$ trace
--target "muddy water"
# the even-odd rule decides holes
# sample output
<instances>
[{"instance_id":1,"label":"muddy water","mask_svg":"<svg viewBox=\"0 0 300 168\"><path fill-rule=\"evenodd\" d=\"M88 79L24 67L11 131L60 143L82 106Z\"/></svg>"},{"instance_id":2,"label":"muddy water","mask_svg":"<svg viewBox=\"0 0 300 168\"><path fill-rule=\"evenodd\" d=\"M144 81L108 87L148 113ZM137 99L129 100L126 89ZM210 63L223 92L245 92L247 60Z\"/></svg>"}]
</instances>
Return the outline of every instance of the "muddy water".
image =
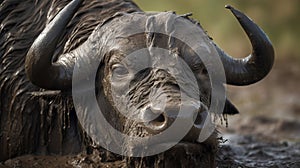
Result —
<instances>
[{"instance_id":1,"label":"muddy water","mask_svg":"<svg viewBox=\"0 0 300 168\"><path fill-rule=\"evenodd\" d=\"M230 134L223 136L230 140L220 146L220 148L217 159L219 168L234 167L232 168L245 167L251 167L255 168L260 167L285 168L287 167L296 168L300 168L300 143L290 142L263 142L252 136L239 136L235 134Z\"/></svg>"},{"instance_id":2,"label":"muddy water","mask_svg":"<svg viewBox=\"0 0 300 168\"><path fill-rule=\"evenodd\" d=\"M300 168L300 142L264 142L252 136L242 136L234 134L227 134L222 136L229 139L219 147L217 159L217 168L241 168L245 167L254 168L262 167L279 168L284 168L288 167L293 168ZM125 159L123 160L102 163L99 155L88 155L80 154L82 155L66 156L36 156L28 155L9 160L1 164L0 163L0 168L9 167L13 167L17 168L28 167L40 168L47 167L74 167L79 168L108 167L128 167ZM189 167L189 165L181 165L184 167ZM197 158L199 157L195 156L193 157Z\"/></svg>"}]
</instances>

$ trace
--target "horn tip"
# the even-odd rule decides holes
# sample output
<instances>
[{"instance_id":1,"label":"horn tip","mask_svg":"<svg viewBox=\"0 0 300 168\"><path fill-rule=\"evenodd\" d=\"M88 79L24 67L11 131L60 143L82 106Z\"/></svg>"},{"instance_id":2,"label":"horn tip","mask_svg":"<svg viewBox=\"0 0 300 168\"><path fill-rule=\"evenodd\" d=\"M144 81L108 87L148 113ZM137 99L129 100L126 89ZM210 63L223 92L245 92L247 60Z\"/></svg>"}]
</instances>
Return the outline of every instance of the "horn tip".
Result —
<instances>
[{"instance_id":1,"label":"horn tip","mask_svg":"<svg viewBox=\"0 0 300 168\"><path fill-rule=\"evenodd\" d=\"M230 5L225 5L225 8L230 10L232 13L236 15L240 13L240 12Z\"/></svg>"},{"instance_id":2,"label":"horn tip","mask_svg":"<svg viewBox=\"0 0 300 168\"><path fill-rule=\"evenodd\" d=\"M252 19L249 18L241 12L230 5L225 5L225 8L229 9L238 20L244 19L244 21L247 17L250 21Z\"/></svg>"},{"instance_id":3,"label":"horn tip","mask_svg":"<svg viewBox=\"0 0 300 168\"><path fill-rule=\"evenodd\" d=\"M230 10L234 8L230 5L228 4L224 6L226 7L224 8L230 9Z\"/></svg>"}]
</instances>

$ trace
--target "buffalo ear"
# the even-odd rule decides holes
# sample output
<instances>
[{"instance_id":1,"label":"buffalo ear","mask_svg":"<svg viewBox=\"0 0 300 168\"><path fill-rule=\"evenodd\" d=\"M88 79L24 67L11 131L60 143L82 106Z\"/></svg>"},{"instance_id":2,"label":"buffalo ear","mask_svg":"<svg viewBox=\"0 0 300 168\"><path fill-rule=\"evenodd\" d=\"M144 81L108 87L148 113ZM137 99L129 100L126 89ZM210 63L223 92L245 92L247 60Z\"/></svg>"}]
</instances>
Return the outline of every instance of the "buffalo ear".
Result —
<instances>
[{"instance_id":1,"label":"buffalo ear","mask_svg":"<svg viewBox=\"0 0 300 168\"><path fill-rule=\"evenodd\" d=\"M223 114L227 114L232 115L239 114L239 112L237 108L227 99L226 100L224 109Z\"/></svg>"}]
</instances>

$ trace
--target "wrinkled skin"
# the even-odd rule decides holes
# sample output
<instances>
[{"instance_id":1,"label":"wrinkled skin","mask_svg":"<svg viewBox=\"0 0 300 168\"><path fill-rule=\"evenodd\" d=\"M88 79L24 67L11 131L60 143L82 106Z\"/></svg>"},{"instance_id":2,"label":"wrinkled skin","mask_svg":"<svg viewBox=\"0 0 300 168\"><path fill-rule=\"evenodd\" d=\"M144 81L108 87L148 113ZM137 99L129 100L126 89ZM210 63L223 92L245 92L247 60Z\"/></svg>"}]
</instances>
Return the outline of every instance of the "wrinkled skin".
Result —
<instances>
[{"instance_id":1,"label":"wrinkled skin","mask_svg":"<svg viewBox=\"0 0 300 168\"><path fill-rule=\"evenodd\" d=\"M99 72L99 78L95 81L102 81L102 87L105 88L103 93L98 95L99 102L103 102L103 94L108 100L108 104L112 105L115 112L115 116L111 116L112 111L107 111L107 118L118 118L110 123L120 130L129 135L134 136L146 137L159 134L170 126L176 118L181 104L192 104L197 102L202 101L202 107L197 107L191 106L195 113L198 113L195 119L195 125L190 131L182 140L182 141L170 150L160 155L143 158L133 158L128 160L129 164L133 166L140 166L145 167L149 166L166 167L180 167L186 165L198 167L214 167L214 156L217 149L217 137L214 132L205 142L201 143L196 142L201 126L206 118L202 113L207 113L207 107L209 106L210 92L210 82L207 71L200 59L193 60L189 60L190 56L195 55L191 49L178 40L177 45L179 47L180 56L184 55L188 55L185 60L193 71L197 82L198 86L192 85L187 86L191 89L199 90L199 97L191 98L189 102L181 101L181 96L180 87L172 74L163 68L151 67L156 60L146 51L137 54L127 55L137 50L145 48L146 34L140 34L126 39L126 45L123 45L124 40L119 41L120 45L116 44L121 48L116 47L110 54L105 57L102 68ZM167 45L168 39L166 36L158 35L154 42L155 46L168 49ZM130 113L132 116L142 120L136 121L126 118L119 114L122 109L125 113ZM171 60L170 55L165 58L161 55L159 60L166 63L163 59ZM131 144L129 141L124 143L129 146L139 146L139 144ZM160 143L164 143L168 140L161 139ZM193 157L197 162L188 159ZM166 107L160 107L164 103ZM115 122L120 123L120 125L116 125ZM174 159L179 161L174 163ZM144 120L149 121L151 122L144 122ZM156 114L157 110L159 114Z\"/></svg>"},{"instance_id":2,"label":"wrinkled skin","mask_svg":"<svg viewBox=\"0 0 300 168\"><path fill-rule=\"evenodd\" d=\"M80 50L76 50L79 56L78 63L81 71L89 71L90 67L90 62L95 62L94 59L101 59L98 71L98 77L95 82L97 87L96 91L100 108L104 108L103 112L110 124L127 135L143 137L150 137L161 133L172 125L176 118L181 118L184 122L188 123L190 118L195 121L190 131L183 139L184 142L196 143L200 131L208 111L210 96L210 80L206 69L202 61L191 48L178 39L169 36L164 34L155 33L149 38L148 33L142 33L126 36L126 32L132 23L139 22L142 26L137 29L143 29L148 17L142 14L135 15L124 15L106 23L105 26L98 27ZM155 16L157 20L167 17L171 20L177 16L171 13L166 13ZM192 21L182 18L178 18L178 24L194 25ZM79 118L90 118L89 110L86 110L86 114L79 114ZM173 140L171 139L160 139L158 143L165 143ZM85 78L90 79L89 72L77 78ZM178 115L179 109L184 107L185 111L180 116ZM134 22L129 24L123 24L128 18ZM216 139L208 143L215 145ZM123 142L133 146L140 144L129 144L132 142ZM110 29L111 33L106 33L106 29ZM86 51L90 48L96 48L92 51ZM177 52L169 54L172 49ZM170 48L170 38L173 41ZM147 41L152 41L148 47ZM85 125L88 121L82 121ZM161 26L168 26L163 23ZM91 58L86 58L87 54ZM118 27L113 30L112 27ZM91 133L96 131L87 131ZM207 36L204 37L208 40Z\"/></svg>"},{"instance_id":3,"label":"wrinkled skin","mask_svg":"<svg viewBox=\"0 0 300 168\"><path fill-rule=\"evenodd\" d=\"M145 14L130 1L116 1L110 2L102 1L92 2L73 0L70 4L65 1L59 5L55 2L39 5L37 18L41 19L39 29L30 35L17 31L20 37L26 37L30 39L23 49L27 51L14 57L13 51L18 51L18 47L13 47L9 50L1 48L4 54L3 62L7 63L12 58L19 58L21 76L12 72L17 68L10 64L4 64L5 68L1 69L1 81L5 81L0 88L3 91L16 81L26 80L26 87L22 88L22 84L11 86L15 89L9 92L1 92L1 99L7 93L12 103L1 100L1 132L4 136L0 137L4 147L1 150L1 160L23 154L36 153L74 154L83 151L90 153L91 145L95 150L104 151L99 146L95 145L82 127L83 123L76 121L83 118L80 113L84 116L88 114L84 107L76 115L71 100L73 69L78 61L93 63L100 63L96 72L95 91L99 106L110 124L125 134L140 137L149 137L159 134L170 126L177 117L182 118L184 122L193 118L192 128L178 145L166 152L156 156L137 159L127 157L129 165L151 166L155 163L160 163L163 157L166 165L172 165L169 159L175 157L174 153L178 154L178 160L185 160L187 165L213 167L215 153L217 146L217 138L215 132L204 142L200 144L196 142L204 120L210 106L211 90L209 74L201 59L195 58L196 53L178 39L170 40L170 33L154 34L141 33L130 36L119 36L131 27L138 28L152 28L144 22L151 19L151 14ZM168 30L170 25L175 30L180 24L168 24L170 20L163 16L177 17L184 21L185 29L190 32L189 25L197 25L205 42L201 43L208 47L213 54L219 56L223 64L226 78L228 84L243 85L254 83L265 77L272 67L274 56L272 45L266 36L256 25L240 12L228 6L239 20L250 39L253 46L253 51L251 55L244 59L237 60L230 57L213 43L198 24L185 16L178 16L172 13L160 13L163 17L157 20L165 26L163 30ZM31 98L26 94L22 94L23 98L18 109L6 108L12 106L17 93L36 91L40 88L50 90L61 90L46 92L42 90ZM223 114L237 114L235 107L226 99L224 110ZM153 54L153 47L161 48L175 55L177 59L170 59L170 55ZM18 45L23 44L21 40L10 38L8 30L14 30L15 26L0 31L10 40L15 40ZM102 161L113 161L121 157L111 157L107 154L101 153ZM182 71L190 68L191 74L186 75L181 73L176 77L171 73L177 70ZM181 106L187 106L186 116L176 116ZM134 51L145 48L149 49L140 54L126 56ZM2 5L5 10L1 11L4 15L14 1L7 1L9 5ZM142 120L136 121L125 118L124 113ZM51 10L46 17L42 9L50 9L51 5ZM33 120L25 115L27 111L32 112ZM136 16L142 18L140 22L133 23ZM31 130L26 132L10 133L17 130ZM23 137L17 143L11 143L19 137ZM15 122L22 123L20 127L15 127ZM31 132L32 126L41 125ZM90 66L82 66L84 70L89 70ZM125 142L130 146L138 145ZM161 104L166 104L166 108L162 108ZM27 23L25 30L30 30ZM211 58L206 53L204 58ZM184 83L187 87L180 87ZM183 95L189 99L182 99ZM28 143L32 138L36 140ZM124 13L115 14L119 11ZM64 48L59 45L65 44ZM9 119L15 118L14 122Z\"/></svg>"},{"instance_id":4,"label":"wrinkled skin","mask_svg":"<svg viewBox=\"0 0 300 168\"><path fill-rule=\"evenodd\" d=\"M102 82L104 89L104 97L107 97L109 102L113 107L117 114L121 113L130 117L126 118L119 117L123 115L117 115L116 118L121 118L118 123L121 123L121 130L128 135L145 137L158 134L169 127L177 117L180 107L184 104L188 104L192 113L197 116L195 119L197 123L192 131L188 134L184 140L191 142L195 142L199 134L200 128L206 118L202 118L201 113L207 113L207 107L209 106L210 92L210 81L205 67L200 59L192 60L187 60L189 67L186 67L180 64L182 55L186 55L187 58L197 57L191 49L178 40L179 58L172 60L180 67L168 67L167 62L171 64L172 56L165 53L166 56L160 55L157 57L151 56L145 44L146 34L140 34L123 40L119 40L117 45L121 48L116 47L104 60L104 67L101 73L105 75L100 75L98 80ZM196 85L191 82L185 88L181 88L173 75L170 73L177 69L191 68L193 67L193 74L195 78ZM156 47L166 48L165 50L169 51L166 47L169 39L165 36L157 34L154 43ZM187 79L189 76L179 75L177 79L181 77L183 81L193 81L193 79ZM181 94L189 95L188 103L181 99ZM163 65L155 64L157 58ZM202 100L200 107L196 105L200 100ZM198 94L188 92L198 90ZM183 90L187 88L191 89L185 93ZM157 50L161 55L163 51ZM123 45L125 40L128 45ZM103 97L103 95L98 95L99 97ZM135 46L132 48L127 46Z\"/></svg>"}]
</instances>

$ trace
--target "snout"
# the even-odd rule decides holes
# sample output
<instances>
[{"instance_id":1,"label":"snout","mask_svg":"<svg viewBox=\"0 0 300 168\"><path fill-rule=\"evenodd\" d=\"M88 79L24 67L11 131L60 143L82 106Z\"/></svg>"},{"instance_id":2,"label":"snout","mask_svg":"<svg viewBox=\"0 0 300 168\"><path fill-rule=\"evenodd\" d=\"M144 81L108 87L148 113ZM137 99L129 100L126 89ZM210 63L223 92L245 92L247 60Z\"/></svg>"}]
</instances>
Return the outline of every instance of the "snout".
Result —
<instances>
[{"instance_id":1,"label":"snout","mask_svg":"<svg viewBox=\"0 0 300 168\"><path fill-rule=\"evenodd\" d=\"M143 110L142 111L143 120L145 121L143 124L145 128L149 133L153 134L157 134L161 133L167 129L173 124L175 120L179 120L179 123L191 125L191 129L190 130L183 139L183 141L193 142L196 141L207 117L208 113L207 109L204 104L194 103L195 104L190 103L182 103L182 105L166 105L165 108L156 108L150 105ZM176 132L173 133L176 134Z\"/></svg>"}]
</instances>

